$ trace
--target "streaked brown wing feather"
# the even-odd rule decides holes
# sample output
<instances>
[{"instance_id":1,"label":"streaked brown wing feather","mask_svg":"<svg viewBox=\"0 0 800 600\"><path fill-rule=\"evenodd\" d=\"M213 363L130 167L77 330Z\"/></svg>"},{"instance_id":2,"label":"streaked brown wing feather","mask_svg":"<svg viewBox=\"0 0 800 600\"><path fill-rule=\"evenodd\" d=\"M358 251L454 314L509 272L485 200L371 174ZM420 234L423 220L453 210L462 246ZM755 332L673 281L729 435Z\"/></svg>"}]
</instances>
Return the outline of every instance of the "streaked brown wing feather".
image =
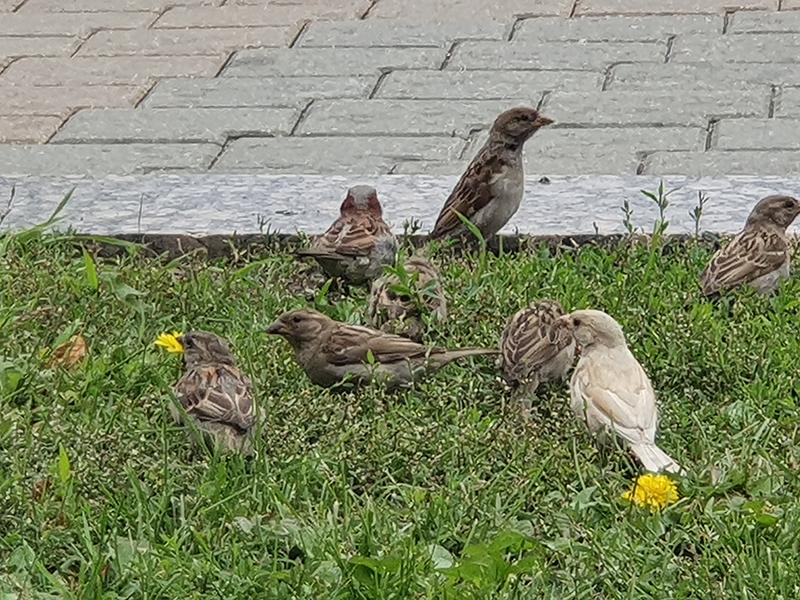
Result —
<instances>
[{"instance_id":1,"label":"streaked brown wing feather","mask_svg":"<svg viewBox=\"0 0 800 600\"><path fill-rule=\"evenodd\" d=\"M202 422L214 422L233 426L243 431L250 429L255 422L253 407L251 381L235 367L224 365L200 367L186 374L175 386L175 393L187 413Z\"/></svg>"},{"instance_id":2,"label":"streaked brown wing feather","mask_svg":"<svg viewBox=\"0 0 800 600\"><path fill-rule=\"evenodd\" d=\"M310 249L318 254L321 252L327 255L358 256L368 256L376 244L378 238L391 232L388 226L383 220L377 219L366 213L360 213L347 217L341 217L335 221L325 234L317 240L314 247Z\"/></svg>"},{"instance_id":3,"label":"streaked brown wing feather","mask_svg":"<svg viewBox=\"0 0 800 600\"><path fill-rule=\"evenodd\" d=\"M712 294L724 289L731 289L774 271L782 266L786 259L788 248L784 236L777 232L764 229L759 227L745 230L734 238L728 245L717 252L701 275L701 283L705 294Z\"/></svg>"},{"instance_id":4,"label":"streaked brown wing feather","mask_svg":"<svg viewBox=\"0 0 800 600\"><path fill-rule=\"evenodd\" d=\"M525 378L552 359L573 342L572 334L565 328L557 327L555 321L558 315L552 315L532 307L517 313L503 332L501 340L501 349L503 365L503 371L507 378L514 380Z\"/></svg>"},{"instance_id":5,"label":"streaked brown wing feather","mask_svg":"<svg viewBox=\"0 0 800 600\"><path fill-rule=\"evenodd\" d=\"M371 352L375 362L386 363L396 362L400 360L425 357L430 349L406 338L357 326L344 325L337 328L319 350L331 364L338 365L359 364L367 361L369 351ZM442 349L433 348L432 353L444 352Z\"/></svg>"},{"instance_id":6,"label":"streaked brown wing feather","mask_svg":"<svg viewBox=\"0 0 800 600\"><path fill-rule=\"evenodd\" d=\"M463 225L456 212L471 220L477 212L488 204L492 198L490 185L495 173L499 172L505 164L497 154L487 152L484 147L469 166L447 199L438 217L434 228L430 235L434 238L440 238L454 233L461 229Z\"/></svg>"}]
</instances>

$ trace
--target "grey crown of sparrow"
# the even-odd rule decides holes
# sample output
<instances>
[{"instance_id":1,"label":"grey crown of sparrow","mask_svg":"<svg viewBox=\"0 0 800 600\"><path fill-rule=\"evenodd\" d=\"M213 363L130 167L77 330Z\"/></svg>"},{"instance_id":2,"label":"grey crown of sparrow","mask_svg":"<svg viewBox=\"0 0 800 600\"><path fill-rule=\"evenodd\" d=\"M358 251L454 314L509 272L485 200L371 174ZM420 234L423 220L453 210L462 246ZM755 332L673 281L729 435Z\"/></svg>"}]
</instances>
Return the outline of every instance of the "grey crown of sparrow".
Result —
<instances>
[{"instance_id":1,"label":"grey crown of sparrow","mask_svg":"<svg viewBox=\"0 0 800 600\"><path fill-rule=\"evenodd\" d=\"M571 408L577 417L583 421L591 433L613 432L625 442L646 470L652 472L667 471L681 473L681 466L655 444L658 415L654 390L647 374L628 348L622 328L610 315L598 310L579 310L560 318L560 322L572 331L576 341L582 347L582 354L571 380Z\"/></svg>"},{"instance_id":2,"label":"grey crown of sparrow","mask_svg":"<svg viewBox=\"0 0 800 600\"><path fill-rule=\"evenodd\" d=\"M314 384L324 387L331 387L349 379L357 383L369 384L374 380L382 381L391 389L407 385L426 374L433 372L462 357L498 354L494 349L470 348L452 350L436 347L428 347L405 338L369 328L336 321L319 312L309 309L300 309L284 313L267 329L266 333L282 336L293 348L297 362Z\"/></svg>"},{"instance_id":3,"label":"grey crown of sparrow","mask_svg":"<svg viewBox=\"0 0 800 600\"><path fill-rule=\"evenodd\" d=\"M558 319L565 314L562 305L554 300L542 299L515 313L509 321L502 334L500 345L501 355L500 367L504 378L515 390L515 396L521 399L523 416L530 412L531 398L541 383L565 379L574 360L576 343L570 329L562 326Z\"/></svg>"},{"instance_id":4,"label":"grey crown of sparrow","mask_svg":"<svg viewBox=\"0 0 800 600\"><path fill-rule=\"evenodd\" d=\"M224 450L248 452L252 449L251 433L256 421L255 408L253 402L251 380L237 368L233 354L225 341L214 333L195 331L183 335L178 338L184 349L185 373L173 388L174 392L185 412L199 430L211 437L215 445ZM169 410L177 423L184 423L183 413L172 405Z\"/></svg>"},{"instance_id":5,"label":"grey crown of sparrow","mask_svg":"<svg viewBox=\"0 0 800 600\"><path fill-rule=\"evenodd\" d=\"M517 107L499 115L491 128L487 142L479 151L447 199L429 237L435 239L451 236L458 237L468 233L466 228L456 213L460 213L479 229L484 238L491 238L507 223L518 210L524 194L524 174L522 152L524 144L537 130L554 122L541 115L533 108Z\"/></svg>"},{"instance_id":6,"label":"grey crown of sparrow","mask_svg":"<svg viewBox=\"0 0 800 600\"><path fill-rule=\"evenodd\" d=\"M314 257L328 277L339 278L352 285L360 285L381 276L383 265L391 265L395 263L398 247L397 239L382 217L382 209L375 188L365 185L359 185L350 188L340 208L340 215L323 235L316 239L310 248L299 250L297 255Z\"/></svg>"},{"instance_id":7,"label":"grey crown of sparrow","mask_svg":"<svg viewBox=\"0 0 800 600\"><path fill-rule=\"evenodd\" d=\"M385 332L401 335L421 344L425 328L424 314L428 313L441 323L447 318L447 302L439 271L429 259L419 254L414 254L405 261L402 266L407 276L408 289L403 289L403 283L398 275L388 274L373 282L368 307L368 317L370 325Z\"/></svg>"},{"instance_id":8,"label":"grey crown of sparrow","mask_svg":"<svg viewBox=\"0 0 800 600\"><path fill-rule=\"evenodd\" d=\"M800 213L800 201L788 196L774 195L765 198L758 202L749 216L743 230L733 238L729 244L715 253L710 262L701 275L701 283L704 294L711 296L748 283L760 293L768 293L776 290L779 286L780 280L789 277L791 257L789 241L786 230Z\"/></svg>"}]
</instances>

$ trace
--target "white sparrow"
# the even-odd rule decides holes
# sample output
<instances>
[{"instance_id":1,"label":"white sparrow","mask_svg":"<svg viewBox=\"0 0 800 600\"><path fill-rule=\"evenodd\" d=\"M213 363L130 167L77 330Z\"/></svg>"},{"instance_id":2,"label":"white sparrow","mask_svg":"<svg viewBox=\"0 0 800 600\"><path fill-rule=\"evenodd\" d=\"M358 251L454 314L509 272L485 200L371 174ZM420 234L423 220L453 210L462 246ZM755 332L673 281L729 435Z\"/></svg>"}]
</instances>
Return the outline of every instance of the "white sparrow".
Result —
<instances>
[{"instance_id":1,"label":"white sparrow","mask_svg":"<svg viewBox=\"0 0 800 600\"><path fill-rule=\"evenodd\" d=\"M501 358L500 368L503 376L508 383L516 388L516 395L522 400L523 416L530 412L531 398L535 393L540 383L566 379L567 373L574 360L575 352L575 340L568 328L562 326L558 319L565 314L561 304L554 300L545 299L536 302L514 314L504 329L500 342Z\"/></svg>"},{"instance_id":2,"label":"white sparrow","mask_svg":"<svg viewBox=\"0 0 800 600\"><path fill-rule=\"evenodd\" d=\"M468 167L444 204L429 238L436 239L452 236L457 238L468 232L456 212L461 214L474 224L486 239L492 237L509 221L519 208L524 193L523 144L540 128L553 123L551 119L542 116L533 108L517 107L499 115L491 128L488 139Z\"/></svg>"},{"instance_id":3,"label":"white sparrow","mask_svg":"<svg viewBox=\"0 0 800 600\"><path fill-rule=\"evenodd\" d=\"M791 257L789 241L786 230L800 212L800 201L788 196L773 195L765 198L758 202L750 214L743 230L733 238L729 244L715 253L710 262L701 275L702 292L708 296L749 283L758 293L768 293L778 289L780 280L789 277Z\"/></svg>"},{"instance_id":4,"label":"white sparrow","mask_svg":"<svg viewBox=\"0 0 800 600\"><path fill-rule=\"evenodd\" d=\"M440 281L440 273L434 264L427 258L419 254L414 254L403 263L397 265L399 274L387 275L373 282L368 308L368 318L371 326L386 332L401 335L419 343L422 342L425 325L422 314L431 313L440 323L446 319L447 311L446 297Z\"/></svg>"},{"instance_id":5,"label":"white sparrow","mask_svg":"<svg viewBox=\"0 0 800 600\"><path fill-rule=\"evenodd\" d=\"M559 319L573 334L583 352L571 379L571 409L586 425L590 432L597 433L610 430L624 440L647 471L656 472L664 470L677 473L681 471L681 466L655 444L658 416L654 391L647 374L628 348L622 328L610 315L598 310L578 310Z\"/></svg>"},{"instance_id":6,"label":"white sparrow","mask_svg":"<svg viewBox=\"0 0 800 600\"><path fill-rule=\"evenodd\" d=\"M359 184L349 189L347 195L340 208L340 215L323 235L316 239L311 247L297 251L297 255L313 257L329 277L340 278L350 284L359 285L377 278L382 272L383 265L391 265L395 263L398 246L397 239L382 217L382 209L374 187Z\"/></svg>"},{"instance_id":7,"label":"white sparrow","mask_svg":"<svg viewBox=\"0 0 800 600\"><path fill-rule=\"evenodd\" d=\"M428 347L402 337L369 328L336 321L319 312L309 309L300 309L284 313L267 329L265 333L283 336L293 348L297 362L314 383L323 387L330 387L342 382L349 377L358 383L369 383L374 380L383 381L391 389L406 385L426 374L433 372L462 357L498 354L495 350L479 348L449 350L438 347Z\"/></svg>"},{"instance_id":8,"label":"white sparrow","mask_svg":"<svg viewBox=\"0 0 800 600\"><path fill-rule=\"evenodd\" d=\"M213 333L195 330L177 338L184 350L185 373L172 389L186 413L197 428L211 437L218 448L248 453L252 448L251 434L256 421L251 382L236 366L233 354L224 340ZM176 422L183 423L183 414L177 407L170 405L170 411Z\"/></svg>"}]
</instances>

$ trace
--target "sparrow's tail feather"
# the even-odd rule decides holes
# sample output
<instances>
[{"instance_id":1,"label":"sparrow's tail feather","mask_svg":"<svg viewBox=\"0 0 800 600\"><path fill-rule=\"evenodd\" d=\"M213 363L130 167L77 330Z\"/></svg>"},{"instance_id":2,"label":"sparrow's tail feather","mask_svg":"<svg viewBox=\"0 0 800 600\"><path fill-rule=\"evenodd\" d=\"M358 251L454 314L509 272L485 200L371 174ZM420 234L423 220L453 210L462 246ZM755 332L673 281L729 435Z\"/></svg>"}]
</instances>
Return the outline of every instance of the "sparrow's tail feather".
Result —
<instances>
[{"instance_id":1,"label":"sparrow's tail feather","mask_svg":"<svg viewBox=\"0 0 800 600\"><path fill-rule=\"evenodd\" d=\"M442 353L431 354L429 358L429 367L435 370L441 368L458 359L473 356L480 356L484 355L488 356L500 354L497 349L475 348L461 348L463 349L448 350Z\"/></svg>"},{"instance_id":2,"label":"sparrow's tail feather","mask_svg":"<svg viewBox=\"0 0 800 600\"><path fill-rule=\"evenodd\" d=\"M647 471L655 473L662 471L666 471L674 473L681 473L682 469L680 465L660 448L654 444L637 444L631 445L631 449Z\"/></svg>"}]
</instances>

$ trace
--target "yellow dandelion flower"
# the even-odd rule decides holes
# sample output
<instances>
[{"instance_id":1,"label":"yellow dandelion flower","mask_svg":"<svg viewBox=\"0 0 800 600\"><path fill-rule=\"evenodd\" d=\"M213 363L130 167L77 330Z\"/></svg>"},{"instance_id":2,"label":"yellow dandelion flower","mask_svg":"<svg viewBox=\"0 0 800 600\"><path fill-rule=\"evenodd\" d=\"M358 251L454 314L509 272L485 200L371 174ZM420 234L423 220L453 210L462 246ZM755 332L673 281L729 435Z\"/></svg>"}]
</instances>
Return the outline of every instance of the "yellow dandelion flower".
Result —
<instances>
[{"instance_id":1,"label":"yellow dandelion flower","mask_svg":"<svg viewBox=\"0 0 800 600\"><path fill-rule=\"evenodd\" d=\"M165 348L169 353L183 353L184 349L178 338L182 336L181 332L174 331L171 333L163 333L159 335L155 342L155 345Z\"/></svg>"},{"instance_id":2,"label":"yellow dandelion flower","mask_svg":"<svg viewBox=\"0 0 800 600\"><path fill-rule=\"evenodd\" d=\"M672 504L678 501L680 497L675 482L665 475L657 475L648 473L637 478L633 485L632 489L622 494L621 498L642 507L648 508L652 511L659 511Z\"/></svg>"}]
</instances>

